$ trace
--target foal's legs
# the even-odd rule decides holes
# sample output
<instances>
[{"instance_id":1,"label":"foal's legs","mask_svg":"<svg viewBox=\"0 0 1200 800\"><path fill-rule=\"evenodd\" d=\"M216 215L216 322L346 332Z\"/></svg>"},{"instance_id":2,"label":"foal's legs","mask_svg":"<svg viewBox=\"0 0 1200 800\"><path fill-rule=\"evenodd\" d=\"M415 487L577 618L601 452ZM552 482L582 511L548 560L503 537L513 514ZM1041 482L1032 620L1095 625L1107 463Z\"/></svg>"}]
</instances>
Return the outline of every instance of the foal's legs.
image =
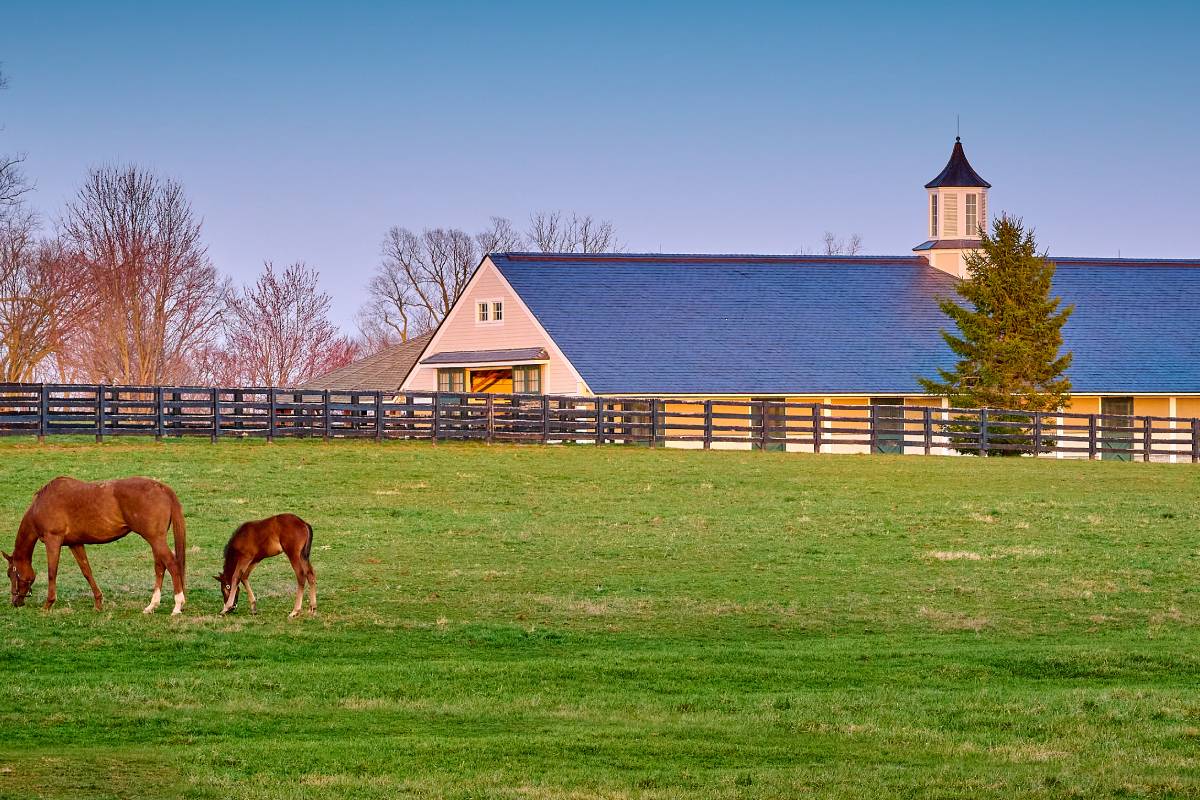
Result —
<instances>
[{"instance_id":1,"label":"foal's legs","mask_svg":"<svg viewBox=\"0 0 1200 800\"><path fill-rule=\"evenodd\" d=\"M297 588L295 598L294 607L292 611L289 615L289 619L297 616L301 610L303 599L305 586L307 579L307 570L302 556L298 553L293 553L289 552L287 554L295 572L297 581Z\"/></svg>"},{"instance_id":2,"label":"foal's legs","mask_svg":"<svg viewBox=\"0 0 1200 800\"><path fill-rule=\"evenodd\" d=\"M230 579L230 587L229 595L222 609L221 614L225 615L232 609L236 602L237 598L237 588L250 566L250 559L246 557L242 557L237 563Z\"/></svg>"},{"instance_id":3,"label":"foal's legs","mask_svg":"<svg viewBox=\"0 0 1200 800\"><path fill-rule=\"evenodd\" d=\"M308 583L310 613L315 614L317 609L317 596L315 571L312 567L311 562L306 559L305 566Z\"/></svg>"},{"instance_id":4,"label":"foal's legs","mask_svg":"<svg viewBox=\"0 0 1200 800\"><path fill-rule=\"evenodd\" d=\"M51 609L56 599L56 580L62 540L62 536L46 535L44 541L46 553L48 586L47 587L47 596L44 606L45 611Z\"/></svg>"},{"instance_id":5,"label":"foal's legs","mask_svg":"<svg viewBox=\"0 0 1200 800\"><path fill-rule=\"evenodd\" d=\"M252 563L245 570L241 579L241 584L247 592L251 606L251 614L257 614L256 599L249 582L250 574L256 565Z\"/></svg>"},{"instance_id":6,"label":"foal's legs","mask_svg":"<svg viewBox=\"0 0 1200 800\"><path fill-rule=\"evenodd\" d=\"M102 610L103 597L102 593L93 576L87 556L83 545L71 545L70 549L78 564L93 593L94 599L94 606L97 611Z\"/></svg>"}]
</instances>

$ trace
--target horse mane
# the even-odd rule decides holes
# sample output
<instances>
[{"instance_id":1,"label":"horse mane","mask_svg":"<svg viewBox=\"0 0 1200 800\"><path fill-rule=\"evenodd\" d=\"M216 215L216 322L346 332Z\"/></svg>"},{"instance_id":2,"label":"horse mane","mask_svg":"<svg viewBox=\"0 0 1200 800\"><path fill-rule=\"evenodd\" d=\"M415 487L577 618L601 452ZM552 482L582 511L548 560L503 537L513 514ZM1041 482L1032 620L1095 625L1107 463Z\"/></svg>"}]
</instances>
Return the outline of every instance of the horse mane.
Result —
<instances>
[{"instance_id":1,"label":"horse mane","mask_svg":"<svg viewBox=\"0 0 1200 800\"><path fill-rule=\"evenodd\" d=\"M228 567L231 556L236 555L233 547L234 543L248 523L241 523L236 529L224 547L223 554L223 568Z\"/></svg>"}]
</instances>

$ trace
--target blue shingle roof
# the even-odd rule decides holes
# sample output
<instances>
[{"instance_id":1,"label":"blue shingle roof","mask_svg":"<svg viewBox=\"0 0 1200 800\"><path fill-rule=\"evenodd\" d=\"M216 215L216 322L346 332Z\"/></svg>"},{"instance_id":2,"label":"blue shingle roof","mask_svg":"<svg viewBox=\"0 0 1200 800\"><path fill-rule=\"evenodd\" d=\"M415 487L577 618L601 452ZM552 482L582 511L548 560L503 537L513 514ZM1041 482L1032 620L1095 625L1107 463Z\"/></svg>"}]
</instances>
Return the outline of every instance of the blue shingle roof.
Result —
<instances>
[{"instance_id":1,"label":"blue shingle roof","mask_svg":"<svg viewBox=\"0 0 1200 800\"><path fill-rule=\"evenodd\" d=\"M916 257L834 257L703 255L590 255L493 253L493 261L596 393L759 394L920 394L917 376L934 376L938 367L951 367L954 358L938 332L949 323L937 306L937 297L953 296L955 279ZM1077 308L1065 330L1066 347L1075 353L1071 374L1075 392L1200 392L1200 328L1193 321L1200 304L1200 262L1060 259L1054 289Z\"/></svg>"}]
</instances>

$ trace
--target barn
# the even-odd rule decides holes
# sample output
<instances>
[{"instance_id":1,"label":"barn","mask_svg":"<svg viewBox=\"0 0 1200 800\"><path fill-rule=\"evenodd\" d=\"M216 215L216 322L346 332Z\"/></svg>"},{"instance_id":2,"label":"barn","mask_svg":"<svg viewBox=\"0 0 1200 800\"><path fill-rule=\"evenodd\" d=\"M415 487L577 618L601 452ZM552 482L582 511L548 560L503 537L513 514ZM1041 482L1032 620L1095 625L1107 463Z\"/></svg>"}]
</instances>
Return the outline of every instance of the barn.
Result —
<instances>
[{"instance_id":1,"label":"barn","mask_svg":"<svg viewBox=\"0 0 1200 800\"><path fill-rule=\"evenodd\" d=\"M428 340L400 385L403 390L746 400L769 399L854 405L942 405L943 399L924 395L917 381L954 362L939 332L949 324L937 304L965 273L964 255L979 244L979 227L987 225L987 184L969 164L960 141L956 141L945 169L927 185L928 235L910 254L894 256L845 256L493 253L485 257L446 319ZM1056 264L1055 292L1076 309L1064 329L1064 347L1074 353L1072 412L1200 417L1200 329L1194 318L1200 306L1200 260L1122 259L1052 256Z\"/></svg>"}]
</instances>

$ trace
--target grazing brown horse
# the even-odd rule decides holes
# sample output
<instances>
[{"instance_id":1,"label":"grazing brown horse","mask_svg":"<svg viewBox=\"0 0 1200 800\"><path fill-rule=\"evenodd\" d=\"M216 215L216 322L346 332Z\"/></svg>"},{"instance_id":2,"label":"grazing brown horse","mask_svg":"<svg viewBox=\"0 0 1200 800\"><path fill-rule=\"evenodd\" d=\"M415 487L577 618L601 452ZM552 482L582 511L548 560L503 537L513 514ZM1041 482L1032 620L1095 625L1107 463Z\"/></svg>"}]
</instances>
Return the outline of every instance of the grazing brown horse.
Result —
<instances>
[{"instance_id":1,"label":"grazing brown horse","mask_svg":"<svg viewBox=\"0 0 1200 800\"><path fill-rule=\"evenodd\" d=\"M92 574L84 546L116 541L132 531L138 533L149 543L155 559L156 579L153 595L143 613L152 613L160 603L164 571L169 571L173 582L175 605L172 614L180 614L185 601L184 588L186 530L181 506L173 490L161 482L137 477L92 483L59 476L40 489L20 523L12 556L3 554L8 563L12 605L23 606L36 577L31 564L34 548L39 539L45 544L48 578L48 589L44 608L48 610L55 604L57 572L61 546L69 547L93 593L95 609L102 609L103 596ZM173 529L175 553L167 547L167 528Z\"/></svg>"},{"instance_id":2,"label":"grazing brown horse","mask_svg":"<svg viewBox=\"0 0 1200 800\"><path fill-rule=\"evenodd\" d=\"M301 610L306 582L308 586L310 613L315 613L317 606L315 573L309 559L313 536L313 527L297 516L292 514L280 514L262 520L247 522L239 526L225 547L223 572L215 577L220 584L225 602L221 613L225 614L236 607L240 586L244 586L250 599L252 613L257 613L256 599L249 583L249 577L255 566L263 559L284 553L288 556L296 575L297 585L294 607L288 618L295 618Z\"/></svg>"}]
</instances>

